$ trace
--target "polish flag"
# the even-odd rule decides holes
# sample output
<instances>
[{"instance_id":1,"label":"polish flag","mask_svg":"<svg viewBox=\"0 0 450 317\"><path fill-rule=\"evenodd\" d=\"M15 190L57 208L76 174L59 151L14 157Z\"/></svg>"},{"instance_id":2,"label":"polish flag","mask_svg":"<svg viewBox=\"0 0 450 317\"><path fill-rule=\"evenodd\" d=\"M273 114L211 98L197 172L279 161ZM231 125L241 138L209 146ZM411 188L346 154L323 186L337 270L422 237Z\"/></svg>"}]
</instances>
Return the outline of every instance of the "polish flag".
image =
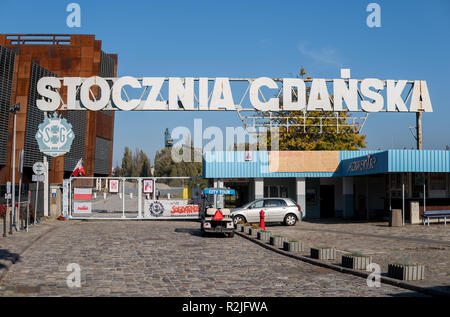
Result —
<instances>
[{"instance_id":1,"label":"polish flag","mask_svg":"<svg viewBox=\"0 0 450 317\"><path fill-rule=\"evenodd\" d=\"M83 167L82 162L84 160L80 159L76 165L74 171L73 170L72 175L75 177L81 175L85 175L85 171Z\"/></svg>"}]
</instances>

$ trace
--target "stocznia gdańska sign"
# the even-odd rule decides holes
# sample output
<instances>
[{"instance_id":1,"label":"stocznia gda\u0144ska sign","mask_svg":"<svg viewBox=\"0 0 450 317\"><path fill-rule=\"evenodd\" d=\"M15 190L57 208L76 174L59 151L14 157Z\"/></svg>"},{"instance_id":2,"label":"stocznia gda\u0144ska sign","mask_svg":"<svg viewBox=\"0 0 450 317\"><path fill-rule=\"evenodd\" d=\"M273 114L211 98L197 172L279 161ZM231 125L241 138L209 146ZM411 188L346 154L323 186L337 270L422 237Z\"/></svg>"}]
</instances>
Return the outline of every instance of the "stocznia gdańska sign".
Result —
<instances>
[{"instance_id":1,"label":"stocznia gda\u0144ska sign","mask_svg":"<svg viewBox=\"0 0 450 317\"><path fill-rule=\"evenodd\" d=\"M129 76L117 78L105 78L94 76L89 78L71 77L58 78L54 77L42 77L37 84L37 91L43 97L37 100L37 107L43 111L56 111L61 105L61 98L57 89L65 86L67 90L67 99L64 107L68 110L179 110L206 110L210 111L231 110L237 110L230 82L248 82L248 96L251 104L257 111L298 111L302 110L313 111L414 112L422 111L427 112L433 112L426 81L418 80L414 81L400 80L382 80L374 78L359 79L318 79L304 80L300 78L289 78L273 79L266 77L250 79L211 78L175 77L166 78L162 77L149 77L137 78ZM123 99L122 91L125 86L140 90L139 95L140 99ZM271 98L266 99L259 96L261 89L273 89L275 93L281 88L282 108L279 99L273 93ZM97 100L91 100L90 93L92 88L98 89L101 97ZM160 99L162 89L167 82L168 101ZM306 81L311 81L308 103L306 96ZM408 93L407 105L401 96ZM332 91L328 91L327 82L332 84ZM81 100L75 99L79 91ZM408 84L412 85L411 90L405 88ZM108 82L112 82L112 88Z\"/></svg>"}]
</instances>

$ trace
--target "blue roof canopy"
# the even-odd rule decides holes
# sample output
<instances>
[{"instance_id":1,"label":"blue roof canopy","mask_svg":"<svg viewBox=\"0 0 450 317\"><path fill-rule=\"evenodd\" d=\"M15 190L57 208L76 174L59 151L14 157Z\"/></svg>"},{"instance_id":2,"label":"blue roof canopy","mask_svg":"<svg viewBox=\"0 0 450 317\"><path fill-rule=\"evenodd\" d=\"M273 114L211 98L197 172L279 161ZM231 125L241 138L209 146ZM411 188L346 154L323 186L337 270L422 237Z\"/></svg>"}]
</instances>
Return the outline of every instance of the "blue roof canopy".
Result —
<instances>
[{"instance_id":1,"label":"blue roof canopy","mask_svg":"<svg viewBox=\"0 0 450 317\"><path fill-rule=\"evenodd\" d=\"M208 178L278 178L303 177L339 177L401 172L439 172L450 173L450 151L446 150L403 150L369 151L339 151L339 166L337 171L333 172L269 172L269 151L254 151L251 156L251 160L245 160L245 151L228 151L206 152L203 158L203 177Z\"/></svg>"}]
</instances>

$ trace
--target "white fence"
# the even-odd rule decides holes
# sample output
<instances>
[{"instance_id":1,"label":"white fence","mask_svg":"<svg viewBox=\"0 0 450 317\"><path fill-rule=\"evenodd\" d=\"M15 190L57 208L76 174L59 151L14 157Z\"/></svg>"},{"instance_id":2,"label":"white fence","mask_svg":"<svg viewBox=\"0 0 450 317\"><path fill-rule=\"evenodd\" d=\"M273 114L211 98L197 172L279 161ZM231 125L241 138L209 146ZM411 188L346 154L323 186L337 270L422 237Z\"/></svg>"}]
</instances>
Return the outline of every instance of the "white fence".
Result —
<instances>
[{"instance_id":1,"label":"white fence","mask_svg":"<svg viewBox=\"0 0 450 317\"><path fill-rule=\"evenodd\" d=\"M147 178L135 177L72 177L69 181L67 193L63 198L67 203L68 209L66 213L69 219L123 220L167 219L200 219L200 208L187 198L188 184L192 177L151 177Z\"/></svg>"}]
</instances>

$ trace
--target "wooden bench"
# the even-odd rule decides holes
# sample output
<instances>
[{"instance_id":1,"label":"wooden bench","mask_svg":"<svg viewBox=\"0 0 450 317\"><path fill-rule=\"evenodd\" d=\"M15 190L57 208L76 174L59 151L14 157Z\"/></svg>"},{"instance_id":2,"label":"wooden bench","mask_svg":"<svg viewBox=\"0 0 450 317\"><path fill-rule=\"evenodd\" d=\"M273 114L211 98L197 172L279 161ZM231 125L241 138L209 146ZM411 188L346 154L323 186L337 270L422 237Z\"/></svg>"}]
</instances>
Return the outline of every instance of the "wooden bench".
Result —
<instances>
[{"instance_id":1,"label":"wooden bench","mask_svg":"<svg viewBox=\"0 0 450 317\"><path fill-rule=\"evenodd\" d=\"M438 210L434 211L424 211L423 218L422 218L424 226L425 224L425 219L429 220L428 221L428 227L430 223L430 218L444 218L444 223L446 226L446 218L449 217L450 217L450 210Z\"/></svg>"}]
</instances>

